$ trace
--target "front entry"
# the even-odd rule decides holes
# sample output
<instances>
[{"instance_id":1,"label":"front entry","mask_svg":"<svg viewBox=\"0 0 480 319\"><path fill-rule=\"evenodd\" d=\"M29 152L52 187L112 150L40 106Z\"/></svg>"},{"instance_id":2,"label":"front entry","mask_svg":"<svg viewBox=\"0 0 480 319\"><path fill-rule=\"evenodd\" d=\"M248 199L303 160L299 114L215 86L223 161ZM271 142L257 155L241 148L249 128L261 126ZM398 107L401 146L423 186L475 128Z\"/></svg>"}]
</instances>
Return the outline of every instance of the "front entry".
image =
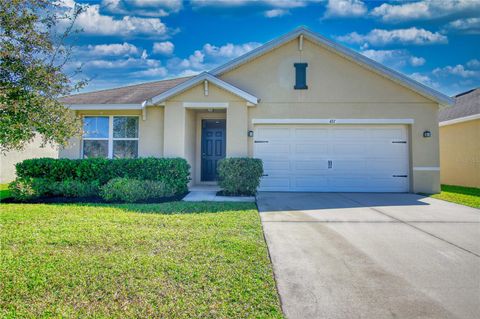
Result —
<instances>
[{"instance_id":1,"label":"front entry","mask_svg":"<svg viewBox=\"0 0 480 319\"><path fill-rule=\"evenodd\" d=\"M201 164L201 181L213 181L217 180L217 169L218 161L226 157L226 120L216 119L210 119L206 120L202 120L202 142L201 153L202 157Z\"/></svg>"}]
</instances>

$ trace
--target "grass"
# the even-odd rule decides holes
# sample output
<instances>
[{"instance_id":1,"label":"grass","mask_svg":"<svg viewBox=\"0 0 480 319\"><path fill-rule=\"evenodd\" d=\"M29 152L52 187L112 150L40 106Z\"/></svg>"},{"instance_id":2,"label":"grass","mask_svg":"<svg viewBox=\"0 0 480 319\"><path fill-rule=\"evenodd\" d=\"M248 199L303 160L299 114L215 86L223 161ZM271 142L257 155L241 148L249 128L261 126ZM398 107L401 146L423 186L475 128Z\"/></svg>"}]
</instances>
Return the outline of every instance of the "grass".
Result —
<instances>
[{"instance_id":1,"label":"grass","mask_svg":"<svg viewBox=\"0 0 480 319\"><path fill-rule=\"evenodd\" d=\"M50 317L121 318L281 318L282 316L266 246L255 205L251 203L193 203L174 202L161 204L129 205L74 205L6 204L0 205L0 292L0 318L46 318Z\"/></svg>"},{"instance_id":2,"label":"grass","mask_svg":"<svg viewBox=\"0 0 480 319\"><path fill-rule=\"evenodd\" d=\"M8 189L8 184L0 184L0 202L3 199L10 197L10 191Z\"/></svg>"},{"instance_id":3,"label":"grass","mask_svg":"<svg viewBox=\"0 0 480 319\"><path fill-rule=\"evenodd\" d=\"M480 208L480 188L474 188L458 186L446 185L441 185L441 194L435 194L430 196L434 198L456 203L477 208Z\"/></svg>"}]
</instances>

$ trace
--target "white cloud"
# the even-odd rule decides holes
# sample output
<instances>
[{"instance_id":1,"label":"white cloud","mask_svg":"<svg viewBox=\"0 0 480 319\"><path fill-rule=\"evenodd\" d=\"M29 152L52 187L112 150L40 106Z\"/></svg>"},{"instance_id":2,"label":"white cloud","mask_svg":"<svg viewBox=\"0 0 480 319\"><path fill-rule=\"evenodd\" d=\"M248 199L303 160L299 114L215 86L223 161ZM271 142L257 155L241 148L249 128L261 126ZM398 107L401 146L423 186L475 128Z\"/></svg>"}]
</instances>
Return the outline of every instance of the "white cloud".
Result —
<instances>
[{"instance_id":1,"label":"white cloud","mask_svg":"<svg viewBox=\"0 0 480 319\"><path fill-rule=\"evenodd\" d=\"M100 13L100 5L89 5L77 18L75 25L78 28L82 29L86 34L107 35L120 35L125 36L143 34L153 35L163 37L167 36L167 26L157 18L143 18L132 16L123 16L120 20L112 16L104 15ZM72 11L76 3L72 0L63 0L64 7Z\"/></svg>"},{"instance_id":2,"label":"white cloud","mask_svg":"<svg viewBox=\"0 0 480 319\"><path fill-rule=\"evenodd\" d=\"M325 17L354 17L363 16L367 12L367 8L363 1L359 0L329 0L327 6L326 12L325 13Z\"/></svg>"},{"instance_id":3,"label":"white cloud","mask_svg":"<svg viewBox=\"0 0 480 319\"><path fill-rule=\"evenodd\" d=\"M406 65L407 63L412 66L421 66L426 62L424 58L420 57L413 56L406 50L376 50L370 49L359 52L367 57L385 65L395 68L400 68Z\"/></svg>"},{"instance_id":4,"label":"white cloud","mask_svg":"<svg viewBox=\"0 0 480 319\"><path fill-rule=\"evenodd\" d=\"M410 74L410 77L414 80L424 84L431 87L438 88L439 88L439 83L432 80L428 75L415 72L415 73Z\"/></svg>"},{"instance_id":5,"label":"white cloud","mask_svg":"<svg viewBox=\"0 0 480 319\"><path fill-rule=\"evenodd\" d=\"M213 57L232 58L237 57L246 53L261 45L260 43L252 42L237 45L230 43L224 45L219 47L212 45L208 43L204 45L203 50L206 55Z\"/></svg>"},{"instance_id":6,"label":"white cloud","mask_svg":"<svg viewBox=\"0 0 480 319\"><path fill-rule=\"evenodd\" d=\"M386 22L397 22L414 20L439 18L461 13L470 12L473 10L480 10L480 0L421 0L423 1L407 2L399 2L399 4L395 4L385 3L373 9L371 13L372 15L380 18Z\"/></svg>"},{"instance_id":7,"label":"white cloud","mask_svg":"<svg viewBox=\"0 0 480 319\"><path fill-rule=\"evenodd\" d=\"M472 59L467 62L467 67L472 68L479 68L480 66L480 60L478 59Z\"/></svg>"},{"instance_id":8,"label":"white cloud","mask_svg":"<svg viewBox=\"0 0 480 319\"><path fill-rule=\"evenodd\" d=\"M136 15L156 17L162 17L170 15L172 13L176 13L180 11L183 7L182 0L102 0L101 7L112 13L118 14L131 15ZM128 7L125 5L128 4Z\"/></svg>"},{"instance_id":9,"label":"white cloud","mask_svg":"<svg viewBox=\"0 0 480 319\"><path fill-rule=\"evenodd\" d=\"M409 44L414 44L419 45L426 44L447 43L447 37L437 32L433 32L423 29L419 29L415 27L413 27L406 29L396 29L392 30L374 29L366 34L360 34L355 32L342 36L338 36L337 39L344 42L351 43L363 44L367 43L373 45L386 45L394 43Z\"/></svg>"},{"instance_id":10,"label":"white cloud","mask_svg":"<svg viewBox=\"0 0 480 319\"><path fill-rule=\"evenodd\" d=\"M291 13L287 10L283 9L272 9L264 12L264 16L268 18L269 18L281 17L289 14Z\"/></svg>"},{"instance_id":11,"label":"white cloud","mask_svg":"<svg viewBox=\"0 0 480 319\"><path fill-rule=\"evenodd\" d=\"M155 42L153 45L153 53L155 53L165 55L170 55L173 53L174 49L174 45L173 43L169 41L164 41L166 42Z\"/></svg>"},{"instance_id":12,"label":"white cloud","mask_svg":"<svg viewBox=\"0 0 480 319\"><path fill-rule=\"evenodd\" d=\"M125 42L122 44L108 44L92 45L88 45L89 54L93 55L104 56L116 56L131 55L135 55L139 53L139 49L135 45Z\"/></svg>"},{"instance_id":13,"label":"white cloud","mask_svg":"<svg viewBox=\"0 0 480 319\"><path fill-rule=\"evenodd\" d=\"M454 66L446 66L442 68L437 68L432 71L433 74L440 77L441 76L445 76L452 75L464 78L480 77L480 71L471 70L467 69L462 65L458 64Z\"/></svg>"},{"instance_id":14,"label":"white cloud","mask_svg":"<svg viewBox=\"0 0 480 319\"><path fill-rule=\"evenodd\" d=\"M164 67L158 67L154 68L150 68L145 70L139 71L132 73L133 76L138 77L157 77L162 78L168 75L168 70Z\"/></svg>"},{"instance_id":15,"label":"white cloud","mask_svg":"<svg viewBox=\"0 0 480 319\"><path fill-rule=\"evenodd\" d=\"M249 42L250 43L236 44L228 43L222 46L216 46L209 43L205 44L200 50L196 50L187 58L181 59L177 57L172 58L167 62L167 66L169 69L185 75L188 69L190 74L199 71L203 71L214 68L220 64L244 54L260 45L259 43Z\"/></svg>"},{"instance_id":16,"label":"white cloud","mask_svg":"<svg viewBox=\"0 0 480 319\"><path fill-rule=\"evenodd\" d=\"M464 19L458 19L451 22L446 25L446 29L460 31L466 33L475 34L479 34L480 32L480 18L466 18Z\"/></svg>"},{"instance_id":17,"label":"white cloud","mask_svg":"<svg viewBox=\"0 0 480 319\"><path fill-rule=\"evenodd\" d=\"M414 56L410 57L409 61L412 66L420 66L424 65L426 61L425 58L421 57L417 57Z\"/></svg>"},{"instance_id":18,"label":"white cloud","mask_svg":"<svg viewBox=\"0 0 480 319\"><path fill-rule=\"evenodd\" d=\"M237 7L247 5L258 5L269 6L275 8L292 8L305 7L308 3L322 1L320 0L191 0L190 2L193 6L200 7L210 7L208 6L217 7Z\"/></svg>"}]
</instances>

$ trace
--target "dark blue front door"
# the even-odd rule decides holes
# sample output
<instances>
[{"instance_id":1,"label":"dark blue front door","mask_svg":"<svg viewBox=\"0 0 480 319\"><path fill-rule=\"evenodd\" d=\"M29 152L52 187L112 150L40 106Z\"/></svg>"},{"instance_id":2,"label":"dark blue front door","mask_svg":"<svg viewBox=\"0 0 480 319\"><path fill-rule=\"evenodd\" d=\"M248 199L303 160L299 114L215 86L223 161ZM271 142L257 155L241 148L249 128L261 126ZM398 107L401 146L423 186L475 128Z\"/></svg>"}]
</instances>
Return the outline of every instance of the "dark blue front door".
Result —
<instances>
[{"instance_id":1,"label":"dark blue front door","mask_svg":"<svg viewBox=\"0 0 480 319\"><path fill-rule=\"evenodd\" d=\"M201 174L201 181L213 181L217 180L217 167L219 160L225 158L226 152L226 120L202 120L202 151Z\"/></svg>"}]
</instances>

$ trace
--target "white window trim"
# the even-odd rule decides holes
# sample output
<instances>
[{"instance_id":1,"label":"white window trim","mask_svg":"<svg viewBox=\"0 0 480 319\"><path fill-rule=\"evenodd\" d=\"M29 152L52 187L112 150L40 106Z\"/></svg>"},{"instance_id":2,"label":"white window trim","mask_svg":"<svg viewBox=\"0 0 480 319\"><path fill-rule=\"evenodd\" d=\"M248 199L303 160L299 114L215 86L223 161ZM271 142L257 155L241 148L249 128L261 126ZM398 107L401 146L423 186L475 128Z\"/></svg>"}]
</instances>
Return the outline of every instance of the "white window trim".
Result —
<instances>
[{"instance_id":1,"label":"white window trim","mask_svg":"<svg viewBox=\"0 0 480 319\"><path fill-rule=\"evenodd\" d=\"M108 141L108 154L107 159L113 159L113 141L139 141L139 137L136 138L113 138L113 121L114 117L135 117L139 119L138 124L137 133L138 137L140 134L140 116L136 115L118 115L120 114L112 115L98 115L92 114L93 115L86 114L82 116L82 126L84 117L109 117L109 127L108 138L86 138L82 136L81 147L81 158L84 158L84 145L83 141L88 140L99 140ZM137 158L138 156L138 144L137 146Z\"/></svg>"}]
</instances>

